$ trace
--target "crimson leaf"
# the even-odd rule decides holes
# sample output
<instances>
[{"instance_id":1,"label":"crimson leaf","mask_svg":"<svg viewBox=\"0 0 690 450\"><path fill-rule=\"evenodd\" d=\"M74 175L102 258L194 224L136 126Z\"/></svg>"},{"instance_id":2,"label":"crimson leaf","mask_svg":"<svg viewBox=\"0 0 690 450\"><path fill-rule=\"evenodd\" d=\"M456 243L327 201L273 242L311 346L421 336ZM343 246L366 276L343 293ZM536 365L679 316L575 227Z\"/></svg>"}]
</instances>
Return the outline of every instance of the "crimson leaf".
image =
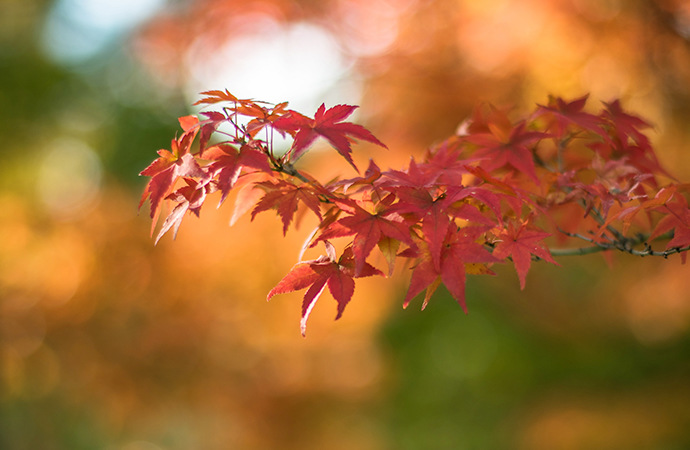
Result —
<instances>
[{"instance_id":1,"label":"crimson leaf","mask_svg":"<svg viewBox=\"0 0 690 450\"><path fill-rule=\"evenodd\" d=\"M382 275L380 271L369 264L365 263L360 274L355 276L354 269L354 258L351 248L347 248L336 262L335 251L331 243L325 240L328 256L322 256L315 260L301 262L295 265L291 270L268 294L267 300L271 299L274 295L301 290L307 288L302 305L302 316L300 327L302 335L306 335L306 324L309 316L316 302L327 286L329 291L338 304L336 320L341 317L354 292L355 284L354 278Z\"/></svg>"},{"instance_id":2,"label":"crimson leaf","mask_svg":"<svg viewBox=\"0 0 690 450\"><path fill-rule=\"evenodd\" d=\"M314 119L292 112L275 121L272 125L279 130L290 131L297 130L292 147L289 152L290 160L294 161L303 155L316 138L320 136L326 138L333 147L357 170L351 156L351 138L364 140L386 148L388 147L380 141L369 131L361 125L342 121L354 112L357 107L348 105L337 105L326 110L323 103L316 112Z\"/></svg>"}]
</instances>

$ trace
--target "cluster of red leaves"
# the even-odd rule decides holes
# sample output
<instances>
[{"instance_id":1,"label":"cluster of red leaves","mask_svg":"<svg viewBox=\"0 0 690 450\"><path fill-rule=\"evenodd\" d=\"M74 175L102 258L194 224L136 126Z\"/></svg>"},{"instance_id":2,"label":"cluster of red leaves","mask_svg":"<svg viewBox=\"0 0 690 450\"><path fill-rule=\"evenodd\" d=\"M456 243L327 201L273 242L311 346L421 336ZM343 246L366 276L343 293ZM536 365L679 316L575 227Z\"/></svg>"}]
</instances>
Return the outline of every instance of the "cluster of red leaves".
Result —
<instances>
[{"instance_id":1,"label":"cluster of red leaves","mask_svg":"<svg viewBox=\"0 0 690 450\"><path fill-rule=\"evenodd\" d=\"M372 253L379 252L386 259L390 276L398 257L408 261L412 274L404 305L424 291L423 308L441 282L465 310L465 275L493 275L492 264L512 261L523 289L532 260L544 260L555 264L551 254L581 254L614 249L633 254L666 256L690 250L690 212L686 198L688 186L677 182L661 168L644 130L649 124L623 111L618 101L606 103L597 115L585 111L587 96L569 102L555 97L522 120L512 121L506 112L484 104L458 129L458 133L429 149L422 161L411 160L405 169L382 171L372 160L362 176L323 183L294 165L318 137L324 138L356 171L350 143L358 139L386 147L364 127L345 121L357 107L345 105L319 108L313 119L287 108L287 102L276 105L235 97L226 91L208 91L198 104L223 105L220 109L180 118L183 133L141 174L151 178L143 194L140 206L149 198L154 228L163 203L173 205L156 236L156 243L170 228L176 233L187 211L197 215L209 193L220 191L221 204L233 188L238 190L233 220L250 209L252 218L261 211L276 210L286 234L299 210L313 213L320 221L304 248L325 244L326 255L296 264L267 296L306 289L302 309L301 331L304 335L307 318L326 286L338 305L338 319L353 295L356 278L385 274L370 263ZM586 242L584 247L549 249L543 241L554 234L564 240ZM292 139L292 146L279 156L274 150L273 133ZM650 241L666 238L665 250L653 250ZM339 257L331 241L347 237Z\"/></svg>"}]
</instances>

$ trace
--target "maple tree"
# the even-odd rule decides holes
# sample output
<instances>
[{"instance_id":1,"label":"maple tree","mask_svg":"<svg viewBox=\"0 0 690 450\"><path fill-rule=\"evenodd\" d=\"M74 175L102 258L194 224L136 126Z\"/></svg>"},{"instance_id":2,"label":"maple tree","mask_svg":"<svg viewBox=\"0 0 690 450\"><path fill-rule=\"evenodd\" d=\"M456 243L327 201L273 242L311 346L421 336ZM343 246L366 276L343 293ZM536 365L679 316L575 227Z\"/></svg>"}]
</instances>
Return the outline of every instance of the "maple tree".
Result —
<instances>
[{"instance_id":1,"label":"maple tree","mask_svg":"<svg viewBox=\"0 0 690 450\"><path fill-rule=\"evenodd\" d=\"M356 278L391 275L399 257L406 261L412 273L404 307L424 291L423 309L442 282L464 310L466 275L494 275L492 265L512 262L522 289L533 260L558 264L552 256L577 255L613 250L640 256L668 256L679 253L683 263L690 246L689 184L681 183L661 167L645 131L649 123L623 110L619 100L606 103L598 114L585 111L588 95L570 101L553 97L522 119L513 121L507 111L481 104L453 135L428 149L420 162L412 158L405 169L382 171L372 159L362 175L352 159L352 143L360 139L387 149L366 127L345 121L357 107L348 105L320 106L312 118L287 108L287 103L274 104L235 97L226 90L205 91L197 104L220 107L178 119L183 132L140 174L149 177L139 207L149 200L153 234L164 204L171 207L156 236L156 242L172 228L174 236L188 211L197 216L208 195L219 190L221 205L233 188L238 191L231 223L250 210L252 219L259 213L273 209L280 218L285 235L299 213L312 212L319 222L302 249L323 245L327 254L314 260L300 260L269 293L267 297L306 289L302 306L301 333L305 334L308 316L326 287L337 302L337 320L353 295ZM317 139L323 137L358 174L352 178L322 182L295 165ZM280 154L272 142L275 133L292 140L292 145ZM375 248L389 265L385 272L370 263ZM339 257L332 242L345 237Z\"/></svg>"}]
</instances>

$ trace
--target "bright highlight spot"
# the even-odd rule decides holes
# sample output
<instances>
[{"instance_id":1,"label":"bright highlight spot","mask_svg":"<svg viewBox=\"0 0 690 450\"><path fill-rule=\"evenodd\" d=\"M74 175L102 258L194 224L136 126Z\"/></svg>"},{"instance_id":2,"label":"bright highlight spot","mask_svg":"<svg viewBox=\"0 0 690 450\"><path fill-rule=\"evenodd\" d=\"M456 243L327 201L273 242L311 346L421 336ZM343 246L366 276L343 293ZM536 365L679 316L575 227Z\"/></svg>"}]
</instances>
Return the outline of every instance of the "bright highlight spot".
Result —
<instances>
[{"instance_id":1,"label":"bright highlight spot","mask_svg":"<svg viewBox=\"0 0 690 450\"><path fill-rule=\"evenodd\" d=\"M98 54L132 28L148 19L165 4L165 0L58 0L47 16L43 38L43 46L47 53L56 60L62 63L79 63Z\"/></svg>"},{"instance_id":2,"label":"bright highlight spot","mask_svg":"<svg viewBox=\"0 0 690 450\"><path fill-rule=\"evenodd\" d=\"M370 57L383 54L390 49L398 35L400 17L404 14L408 13L411 5L411 1L395 0L351 0L338 3L338 16L342 22L342 44L348 52L358 57Z\"/></svg>"},{"instance_id":3,"label":"bright highlight spot","mask_svg":"<svg viewBox=\"0 0 690 450\"><path fill-rule=\"evenodd\" d=\"M247 20L261 20L260 32L248 33L243 36L232 36L225 45L213 52L205 51L203 38L190 49L188 66L192 76L188 87L190 99L196 100L200 91L215 89L227 89L238 97L274 102L289 101L290 108L310 114L314 112L324 98L328 98L336 84L347 75L348 65L341 53L338 44L328 31L316 25L304 23L282 25L269 18L258 19L253 16ZM347 102L356 101L357 95L347 96Z\"/></svg>"}]
</instances>

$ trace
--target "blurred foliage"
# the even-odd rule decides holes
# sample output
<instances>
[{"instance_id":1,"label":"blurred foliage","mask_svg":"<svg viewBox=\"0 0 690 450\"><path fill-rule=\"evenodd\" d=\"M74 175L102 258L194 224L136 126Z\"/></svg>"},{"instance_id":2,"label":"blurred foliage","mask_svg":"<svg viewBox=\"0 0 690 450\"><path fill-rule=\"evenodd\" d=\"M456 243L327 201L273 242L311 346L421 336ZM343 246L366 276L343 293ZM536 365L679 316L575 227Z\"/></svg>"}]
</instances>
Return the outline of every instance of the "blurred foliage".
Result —
<instances>
[{"instance_id":1,"label":"blurred foliage","mask_svg":"<svg viewBox=\"0 0 690 450\"><path fill-rule=\"evenodd\" d=\"M690 439L686 431L690 420L688 379L690 372L687 356L690 348L687 332L670 342L645 346L626 328L625 302L629 301L630 289L621 289L618 280L591 282L608 269L601 259L587 257L588 266L579 261L566 261L563 268L542 268L538 279L519 297L501 284L479 279L468 293L470 314L466 318L447 295L439 298L411 321L398 312L382 331L382 340L396 357L393 378L396 389L388 404L393 448L408 449L484 448L565 449L596 448L686 448ZM685 294L677 291L673 296L687 303ZM617 266L616 271L636 269ZM644 269L653 272L651 263Z\"/></svg>"},{"instance_id":2,"label":"blurred foliage","mask_svg":"<svg viewBox=\"0 0 690 450\"><path fill-rule=\"evenodd\" d=\"M11 170L26 182L21 188L31 188L31 170L26 170L27 161L40 156L46 141L58 136L69 135L89 143L96 148L108 172L129 183L137 182L137 174L150 158L150 153L145 149L155 149L169 145L172 123L187 110L187 104L178 92L154 89L155 82L143 73L129 54L116 42L91 59L71 65L63 65L49 56L41 44L43 26L51 4L38 1L10 1L1 4L2 21L12 25L4 29L0 51L0 82L4 87L0 92L1 129L6 140L4 152L8 159L5 163L5 174ZM11 189L16 177L3 177L2 186Z\"/></svg>"},{"instance_id":3,"label":"blurred foliage","mask_svg":"<svg viewBox=\"0 0 690 450\"><path fill-rule=\"evenodd\" d=\"M574 449L677 449L690 447L690 302L687 267L671 260L617 258L611 270L600 256L562 259L563 267L535 266L522 293L512 268L500 267L497 279L468 282L468 316L446 295L439 293L424 312L399 310L402 284L363 281L344 318L334 324L335 304L325 297L315 309L306 341L298 335L299 294L264 303L265 294L294 262L304 236L296 233L283 240L276 221L268 216L227 229L228 211L204 211L202 220L185 223L176 242L151 243L147 217L135 215L141 185L136 175L176 133L176 116L189 113L189 88L198 84L189 65L211 73L225 43L250 32L267 17L279 23L309 22L332 32L348 62L356 99L370 129L393 149L373 155L381 167L402 165L409 157L451 133L479 100L520 108L544 101L549 93L571 98L590 91L592 102L616 98L655 124L654 140L663 163L685 180L690 177L686 147L690 133L690 6L683 0L326 0L195 0L170 2L155 17L119 36L91 57L76 61L61 61L45 49L46 23L61 1L7 0L0 3L0 126L3 139L0 190L0 449L318 449L447 449L475 448ZM333 165L316 152L314 172L332 175Z\"/></svg>"}]
</instances>

